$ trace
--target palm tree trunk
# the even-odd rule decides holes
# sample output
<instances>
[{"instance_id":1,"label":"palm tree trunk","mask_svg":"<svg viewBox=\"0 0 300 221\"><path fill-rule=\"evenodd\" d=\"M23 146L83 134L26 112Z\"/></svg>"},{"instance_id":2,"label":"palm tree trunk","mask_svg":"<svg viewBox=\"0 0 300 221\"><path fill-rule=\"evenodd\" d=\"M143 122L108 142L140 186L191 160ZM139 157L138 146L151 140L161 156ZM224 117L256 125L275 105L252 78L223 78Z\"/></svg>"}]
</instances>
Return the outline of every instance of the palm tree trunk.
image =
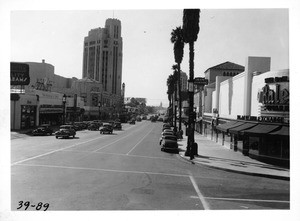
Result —
<instances>
[{"instance_id":1,"label":"palm tree trunk","mask_svg":"<svg viewBox=\"0 0 300 221\"><path fill-rule=\"evenodd\" d=\"M178 72L179 72L178 76L179 74L178 79L178 92L179 108L179 131L183 130L182 129L181 127L182 121L181 117L182 113L182 109L181 96L181 70L180 63L176 64L178 65Z\"/></svg>"},{"instance_id":2,"label":"palm tree trunk","mask_svg":"<svg viewBox=\"0 0 300 221\"><path fill-rule=\"evenodd\" d=\"M194 110L193 105L194 107L194 92L192 91L193 92L189 92L189 109L188 128L188 135L187 146L187 150L185 154L186 156L190 156L190 160L194 158L192 151L192 146L194 142L194 113L193 115ZM189 42L189 81L194 81L194 42L192 41L193 42Z\"/></svg>"}]
</instances>

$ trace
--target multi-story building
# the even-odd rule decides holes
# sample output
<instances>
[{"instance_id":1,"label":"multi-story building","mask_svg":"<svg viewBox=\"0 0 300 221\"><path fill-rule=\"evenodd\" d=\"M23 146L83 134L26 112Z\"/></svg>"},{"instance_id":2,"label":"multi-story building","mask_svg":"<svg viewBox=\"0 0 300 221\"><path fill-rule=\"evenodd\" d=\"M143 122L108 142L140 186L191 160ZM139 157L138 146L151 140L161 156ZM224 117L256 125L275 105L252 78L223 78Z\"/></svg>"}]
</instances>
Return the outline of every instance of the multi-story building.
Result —
<instances>
[{"instance_id":1,"label":"multi-story building","mask_svg":"<svg viewBox=\"0 0 300 221\"><path fill-rule=\"evenodd\" d=\"M103 92L107 92L109 94L121 95L122 69L122 50L121 23L118 19L107 19L105 24L105 28L98 28L90 30L88 34L84 39L83 61L82 78L88 78L97 81L103 85Z\"/></svg>"},{"instance_id":2,"label":"multi-story building","mask_svg":"<svg viewBox=\"0 0 300 221\"><path fill-rule=\"evenodd\" d=\"M81 120L118 117L117 116L122 110L125 86L121 86L122 76L122 49L121 22L116 19L106 19L105 28L92 29L84 40L83 66L82 79L72 78L67 78L54 74L54 66L46 63L43 59L42 63L34 62L23 62L17 67L21 67L24 63L28 68L28 78L26 84L22 83L14 83L10 86L12 95L11 99L11 129L22 129L31 128L43 123L49 123L53 125L60 124L64 121L69 120ZM12 81L19 79L18 70L15 74L11 74ZM17 66L13 63L12 68Z\"/></svg>"},{"instance_id":3,"label":"multi-story building","mask_svg":"<svg viewBox=\"0 0 300 221\"><path fill-rule=\"evenodd\" d=\"M98 28L90 30L88 34L84 39L83 57L82 78L99 84L98 90L93 92L92 100L87 111L89 116L96 116L98 107L109 112L121 113L122 109L123 98L122 89L122 61L123 53L122 51L123 43L121 35L121 22L117 19L107 19L104 28ZM82 91L82 96L85 97L87 93L86 91Z\"/></svg>"}]
</instances>

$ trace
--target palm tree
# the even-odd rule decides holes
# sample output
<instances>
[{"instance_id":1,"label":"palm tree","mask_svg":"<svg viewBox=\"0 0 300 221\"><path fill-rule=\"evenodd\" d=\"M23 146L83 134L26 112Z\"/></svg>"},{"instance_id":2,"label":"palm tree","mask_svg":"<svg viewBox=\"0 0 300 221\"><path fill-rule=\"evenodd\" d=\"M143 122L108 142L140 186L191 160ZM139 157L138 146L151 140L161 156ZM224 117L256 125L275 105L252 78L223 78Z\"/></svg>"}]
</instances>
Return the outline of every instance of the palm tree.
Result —
<instances>
[{"instance_id":1,"label":"palm tree","mask_svg":"<svg viewBox=\"0 0 300 221\"><path fill-rule=\"evenodd\" d=\"M180 65L182 61L184 52L184 43L182 29L180 26L172 30L171 35L171 43L175 44L174 45L173 49L174 51L174 57L175 61L177 64L176 70L175 70L173 65L173 70L177 71L177 72L179 76L177 76L178 87L179 103L179 131L181 131L181 114L182 109L181 94L181 81L180 83L181 77L181 70Z\"/></svg>"},{"instance_id":2,"label":"palm tree","mask_svg":"<svg viewBox=\"0 0 300 221\"><path fill-rule=\"evenodd\" d=\"M169 103L169 111L170 109L173 110L172 105L173 107L173 99L172 99L174 91L175 91L175 76L171 74L171 76L170 74L167 80L167 85L168 89L167 91ZM171 112L169 117L172 117L173 113Z\"/></svg>"},{"instance_id":3,"label":"palm tree","mask_svg":"<svg viewBox=\"0 0 300 221\"><path fill-rule=\"evenodd\" d=\"M174 96L173 94L174 102L173 104L174 108L174 132L177 132L177 107L176 103L177 99L177 88L178 76L177 71L178 73L178 68L176 64L172 66L173 73L174 79Z\"/></svg>"},{"instance_id":4,"label":"palm tree","mask_svg":"<svg viewBox=\"0 0 300 221\"><path fill-rule=\"evenodd\" d=\"M197 38L199 31L199 27L200 9L184 9L183 12L183 36L184 42L189 44L189 81L193 81L194 79L194 43L197 39ZM190 160L194 158L192 148L191 148L194 143L194 117L193 113L194 93L190 91L189 96L189 113L188 128L189 130L187 146L187 150L185 153L186 156L190 156Z\"/></svg>"}]
</instances>

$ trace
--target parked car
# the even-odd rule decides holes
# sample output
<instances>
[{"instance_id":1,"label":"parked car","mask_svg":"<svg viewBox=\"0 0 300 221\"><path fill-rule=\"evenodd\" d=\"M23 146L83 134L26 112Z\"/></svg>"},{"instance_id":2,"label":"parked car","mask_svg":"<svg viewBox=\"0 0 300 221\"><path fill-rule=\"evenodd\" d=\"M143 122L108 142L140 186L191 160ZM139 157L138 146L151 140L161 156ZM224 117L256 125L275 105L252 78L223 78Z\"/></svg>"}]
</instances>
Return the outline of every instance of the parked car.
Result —
<instances>
[{"instance_id":1,"label":"parked car","mask_svg":"<svg viewBox=\"0 0 300 221\"><path fill-rule=\"evenodd\" d=\"M169 132L173 134L174 136L175 134L175 132L171 129L164 129L162 133L163 134L165 132Z\"/></svg>"},{"instance_id":2,"label":"parked car","mask_svg":"<svg viewBox=\"0 0 300 221\"><path fill-rule=\"evenodd\" d=\"M39 135L52 135L53 131L53 129L49 126L51 125L46 124L42 124L44 125L41 125L37 128L32 131L32 133L34 136Z\"/></svg>"},{"instance_id":3,"label":"parked car","mask_svg":"<svg viewBox=\"0 0 300 221\"><path fill-rule=\"evenodd\" d=\"M99 127L103 125L103 122L100 120L95 120L91 123L96 123L100 126Z\"/></svg>"},{"instance_id":4,"label":"parked car","mask_svg":"<svg viewBox=\"0 0 300 221\"><path fill-rule=\"evenodd\" d=\"M100 134L108 133L112 134L113 130L113 126L109 123L104 123L103 126L102 126L99 128Z\"/></svg>"},{"instance_id":5,"label":"parked car","mask_svg":"<svg viewBox=\"0 0 300 221\"><path fill-rule=\"evenodd\" d=\"M99 130L100 125L97 123L91 123L89 124L87 129L93 131Z\"/></svg>"},{"instance_id":6,"label":"parked car","mask_svg":"<svg viewBox=\"0 0 300 221\"><path fill-rule=\"evenodd\" d=\"M68 122L64 125L67 125L72 126L75 131L77 131L81 130L81 126L79 124L70 122Z\"/></svg>"},{"instance_id":7,"label":"parked car","mask_svg":"<svg viewBox=\"0 0 300 221\"><path fill-rule=\"evenodd\" d=\"M177 141L177 137L172 135L167 135L165 136L164 136L161 142L161 151L167 151L177 153L179 153L178 145Z\"/></svg>"},{"instance_id":8,"label":"parked car","mask_svg":"<svg viewBox=\"0 0 300 221\"><path fill-rule=\"evenodd\" d=\"M56 139L57 138L61 137L66 138L72 137L74 138L76 134L76 132L73 126L71 125L61 125L58 131L55 132Z\"/></svg>"},{"instance_id":9,"label":"parked car","mask_svg":"<svg viewBox=\"0 0 300 221\"><path fill-rule=\"evenodd\" d=\"M121 122L114 122L114 129L121 130L122 128Z\"/></svg>"},{"instance_id":10,"label":"parked car","mask_svg":"<svg viewBox=\"0 0 300 221\"><path fill-rule=\"evenodd\" d=\"M168 132L163 132L161 137L159 141L160 146L161 145L163 138L164 140L166 136L175 136L173 132L172 132L166 131Z\"/></svg>"},{"instance_id":11,"label":"parked car","mask_svg":"<svg viewBox=\"0 0 300 221\"><path fill-rule=\"evenodd\" d=\"M162 130L168 129L172 129L171 128L170 124L167 123L163 125L163 129Z\"/></svg>"},{"instance_id":12,"label":"parked car","mask_svg":"<svg viewBox=\"0 0 300 221\"><path fill-rule=\"evenodd\" d=\"M130 124L135 124L135 120L133 119L131 119L129 123Z\"/></svg>"}]
</instances>

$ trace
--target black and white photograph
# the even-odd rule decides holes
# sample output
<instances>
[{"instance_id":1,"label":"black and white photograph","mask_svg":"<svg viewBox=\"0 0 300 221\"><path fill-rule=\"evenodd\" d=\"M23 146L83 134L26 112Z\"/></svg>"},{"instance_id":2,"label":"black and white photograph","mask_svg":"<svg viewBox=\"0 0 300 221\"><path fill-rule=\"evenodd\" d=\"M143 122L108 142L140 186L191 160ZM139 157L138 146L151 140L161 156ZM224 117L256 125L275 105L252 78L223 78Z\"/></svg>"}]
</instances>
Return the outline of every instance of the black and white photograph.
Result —
<instances>
[{"instance_id":1,"label":"black and white photograph","mask_svg":"<svg viewBox=\"0 0 300 221\"><path fill-rule=\"evenodd\" d=\"M244 6L231 4L206 5L199 2L175 7L171 5L143 7L139 5L118 7L110 4L102 7L100 2L71 3L52 7L49 1L44 6L17 1L1 3L5 8L5 35L1 37L2 44L7 48L1 56L1 97L5 101L1 111L1 139L5 150L1 157L1 175L6 182L1 183L0 220L54 220L72 219L76 220L123 219L181 219L224 220L251 220L255 219L294 220L300 217L299 208L299 152L297 143L297 111L299 107L297 88L298 63L298 49L295 24L299 24L299 4L292 0L283 5L276 1L273 6L263 3Z\"/></svg>"}]
</instances>

